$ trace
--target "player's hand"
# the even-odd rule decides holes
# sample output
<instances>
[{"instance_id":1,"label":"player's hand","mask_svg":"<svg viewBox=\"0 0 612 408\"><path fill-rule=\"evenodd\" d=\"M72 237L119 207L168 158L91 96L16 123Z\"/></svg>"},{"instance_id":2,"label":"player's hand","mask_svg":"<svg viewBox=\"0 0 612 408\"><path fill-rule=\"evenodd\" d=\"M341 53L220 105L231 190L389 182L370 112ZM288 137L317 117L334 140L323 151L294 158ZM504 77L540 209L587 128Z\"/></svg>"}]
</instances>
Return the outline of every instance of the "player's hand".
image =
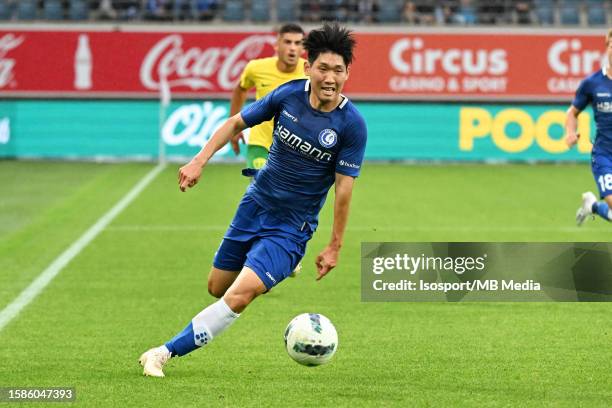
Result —
<instances>
[{"instance_id":1,"label":"player's hand","mask_svg":"<svg viewBox=\"0 0 612 408\"><path fill-rule=\"evenodd\" d=\"M577 143L580 136L580 135L575 133L573 134L567 134L565 141L566 145L571 148L573 146Z\"/></svg>"},{"instance_id":2,"label":"player's hand","mask_svg":"<svg viewBox=\"0 0 612 408\"><path fill-rule=\"evenodd\" d=\"M202 165L196 162L192 161L187 164L183 166L179 169L178 178L179 187L182 192L185 192L187 188L191 188L195 186L199 180L202 170Z\"/></svg>"},{"instance_id":3,"label":"player's hand","mask_svg":"<svg viewBox=\"0 0 612 408\"><path fill-rule=\"evenodd\" d=\"M317 267L317 276L316 280L320 280L322 278L332 269L337 265L339 250L329 246L327 246L317 257L315 262Z\"/></svg>"},{"instance_id":4,"label":"player's hand","mask_svg":"<svg viewBox=\"0 0 612 408\"><path fill-rule=\"evenodd\" d=\"M246 143L245 142L244 136L242 132L239 132L239 133L233 136L232 137L230 141L233 150L236 155L239 155L240 152L239 141L242 141L242 143Z\"/></svg>"}]
</instances>

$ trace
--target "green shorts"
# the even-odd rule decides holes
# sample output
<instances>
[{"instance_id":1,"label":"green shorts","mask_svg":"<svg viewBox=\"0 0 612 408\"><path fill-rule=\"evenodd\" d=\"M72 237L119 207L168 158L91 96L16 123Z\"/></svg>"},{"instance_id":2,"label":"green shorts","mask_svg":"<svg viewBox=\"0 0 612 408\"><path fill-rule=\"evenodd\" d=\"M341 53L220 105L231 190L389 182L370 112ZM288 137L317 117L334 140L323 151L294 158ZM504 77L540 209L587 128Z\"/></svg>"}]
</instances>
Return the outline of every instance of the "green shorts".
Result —
<instances>
[{"instance_id":1,"label":"green shorts","mask_svg":"<svg viewBox=\"0 0 612 408\"><path fill-rule=\"evenodd\" d=\"M258 169L262 168L265 164L267 160L269 151L265 147L257 145L247 145L246 160L247 158L247 167L249 168Z\"/></svg>"}]
</instances>

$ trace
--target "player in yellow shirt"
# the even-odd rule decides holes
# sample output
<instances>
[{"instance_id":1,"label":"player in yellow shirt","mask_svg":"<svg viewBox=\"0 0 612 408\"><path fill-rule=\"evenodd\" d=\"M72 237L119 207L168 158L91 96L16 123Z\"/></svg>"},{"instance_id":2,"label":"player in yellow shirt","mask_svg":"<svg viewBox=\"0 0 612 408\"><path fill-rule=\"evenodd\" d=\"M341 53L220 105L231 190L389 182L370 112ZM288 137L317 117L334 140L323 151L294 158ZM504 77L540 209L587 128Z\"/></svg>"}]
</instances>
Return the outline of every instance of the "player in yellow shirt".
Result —
<instances>
[{"instance_id":1,"label":"player in yellow shirt","mask_svg":"<svg viewBox=\"0 0 612 408\"><path fill-rule=\"evenodd\" d=\"M303 46L304 30L297 24L285 24L279 29L277 42L275 46L276 56L252 60L247 64L242 73L239 84L234 89L230 106L230 117L240 112L247 98L247 93L251 88L256 88L256 100L260 99L279 86L292 80L305 78L304 69L304 59L300 57L303 52ZM266 163L270 147L272 143L273 125L273 120L259 124L251 129L247 146L247 168L260 169ZM232 147L235 153L239 155L239 140L244 141L244 136L240 133L231 139Z\"/></svg>"}]
</instances>

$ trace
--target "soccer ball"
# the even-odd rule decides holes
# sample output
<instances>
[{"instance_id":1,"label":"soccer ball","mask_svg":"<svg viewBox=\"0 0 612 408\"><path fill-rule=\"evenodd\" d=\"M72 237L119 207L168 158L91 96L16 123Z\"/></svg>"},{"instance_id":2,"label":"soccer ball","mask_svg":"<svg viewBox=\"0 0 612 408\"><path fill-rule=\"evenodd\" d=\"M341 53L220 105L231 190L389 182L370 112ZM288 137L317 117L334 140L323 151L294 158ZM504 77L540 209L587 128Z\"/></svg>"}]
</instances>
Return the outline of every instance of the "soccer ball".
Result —
<instances>
[{"instance_id":1,"label":"soccer ball","mask_svg":"<svg viewBox=\"0 0 612 408\"><path fill-rule=\"evenodd\" d=\"M330 320L321 314L311 313L305 313L297 316L289 323L285 331L284 338L287 351L290 357L297 362L303 365L310 366L315 366L325 364L329 362L335 353L338 347L338 338L336 330Z\"/></svg>"}]
</instances>

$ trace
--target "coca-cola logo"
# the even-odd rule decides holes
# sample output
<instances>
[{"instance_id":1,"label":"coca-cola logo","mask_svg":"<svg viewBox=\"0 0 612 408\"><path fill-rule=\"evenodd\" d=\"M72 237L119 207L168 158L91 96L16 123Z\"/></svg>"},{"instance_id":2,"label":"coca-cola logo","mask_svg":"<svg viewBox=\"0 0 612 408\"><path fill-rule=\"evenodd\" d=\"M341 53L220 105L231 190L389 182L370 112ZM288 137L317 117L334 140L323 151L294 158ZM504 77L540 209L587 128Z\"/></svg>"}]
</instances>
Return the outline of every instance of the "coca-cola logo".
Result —
<instances>
[{"instance_id":1,"label":"coca-cola logo","mask_svg":"<svg viewBox=\"0 0 612 408\"><path fill-rule=\"evenodd\" d=\"M210 47L203 49L196 46L183 50L183 36L175 34L165 37L152 47L144 59L140 71L140 78L144 87L151 90L159 90L161 81L165 80L170 88L179 87L188 87L192 90L204 89L211 90L218 88L227 91L233 88L243 69L249 60L260 57L266 46L274 44L276 38L271 35L252 35L243 39L233 47Z\"/></svg>"},{"instance_id":2,"label":"coca-cola logo","mask_svg":"<svg viewBox=\"0 0 612 408\"><path fill-rule=\"evenodd\" d=\"M459 75L463 74L470 75L503 75L508 71L507 52L503 49L474 49L452 48L446 49L427 47L424 40L418 37L400 39L393 44L389 51L389 58L394 69L403 74L419 74L430 75L437 74L440 70L449 75Z\"/></svg>"},{"instance_id":3,"label":"coca-cola logo","mask_svg":"<svg viewBox=\"0 0 612 408\"><path fill-rule=\"evenodd\" d=\"M13 82L14 76L14 69L16 62L13 58L7 58L7 53L12 50L18 47L24 40L24 36L17 36L9 32L0 38L0 89L10 84L16 87L16 82Z\"/></svg>"}]
</instances>

